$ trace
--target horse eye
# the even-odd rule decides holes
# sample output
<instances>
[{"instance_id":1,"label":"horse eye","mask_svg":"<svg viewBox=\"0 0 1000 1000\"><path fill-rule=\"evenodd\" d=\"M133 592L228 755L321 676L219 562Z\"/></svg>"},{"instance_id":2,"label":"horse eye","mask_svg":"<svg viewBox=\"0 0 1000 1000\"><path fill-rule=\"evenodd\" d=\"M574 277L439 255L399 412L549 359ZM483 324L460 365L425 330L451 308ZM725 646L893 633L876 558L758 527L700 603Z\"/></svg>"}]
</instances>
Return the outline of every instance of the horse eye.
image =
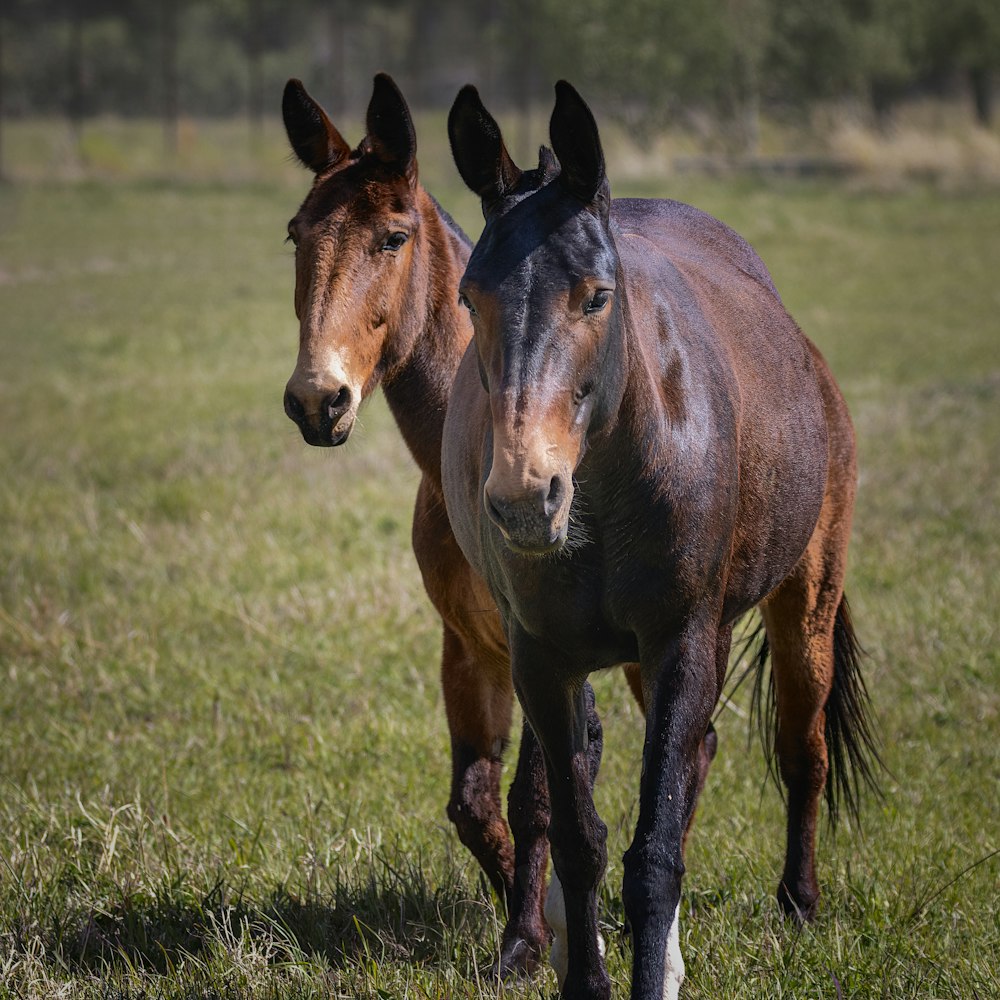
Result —
<instances>
[{"instance_id":1,"label":"horse eye","mask_svg":"<svg viewBox=\"0 0 1000 1000\"><path fill-rule=\"evenodd\" d=\"M589 301L585 304L584 309L585 314L595 314L601 312L608 303L610 296L610 291L601 289L597 291Z\"/></svg>"},{"instance_id":2,"label":"horse eye","mask_svg":"<svg viewBox=\"0 0 1000 1000\"><path fill-rule=\"evenodd\" d=\"M472 317L478 315L475 308L469 299L464 293L459 293L459 303L467 309Z\"/></svg>"},{"instance_id":3,"label":"horse eye","mask_svg":"<svg viewBox=\"0 0 1000 1000\"><path fill-rule=\"evenodd\" d=\"M382 249L389 252L396 252L405 244L408 238L408 234L398 231L389 235Z\"/></svg>"},{"instance_id":4,"label":"horse eye","mask_svg":"<svg viewBox=\"0 0 1000 1000\"><path fill-rule=\"evenodd\" d=\"M582 385L575 390L573 396L574 404L579 405L588 396L589 396L593 388L593 383L587 382Z\"/></svg>"}]
</instances>

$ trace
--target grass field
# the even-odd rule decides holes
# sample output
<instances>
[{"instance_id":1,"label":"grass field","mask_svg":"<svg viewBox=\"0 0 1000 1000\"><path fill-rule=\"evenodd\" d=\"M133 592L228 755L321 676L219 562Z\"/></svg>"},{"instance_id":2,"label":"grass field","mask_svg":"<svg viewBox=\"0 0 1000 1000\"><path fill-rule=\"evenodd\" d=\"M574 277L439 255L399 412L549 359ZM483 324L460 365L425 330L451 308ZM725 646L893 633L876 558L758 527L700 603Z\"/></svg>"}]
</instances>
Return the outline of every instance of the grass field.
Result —
<instances>
[{"instance_id":1,"label":"grass field","mask_svg":"<svg viewBox=\"0 0 1000 1000\"><path fill-rule=\"evenodd\" d=\"M477 997L497 994L486 977L499 931L493 899L445 819L449 746L437 678L438 629L408 545L415 471L380 398L370 403L350 444L333 452L307 449L280 407L296 344L285 224L305 190L305 178L235 186L123 182L0 187L0 997ZM783 808L748 732L744 697L720 714L720 746L689 852L681 925L689 998L994 998L1000 996L1000 584L1000 280L1000 195L909 190L887 196L803 183L782 186L684 179L616 192L671 194L714 212L745 234L766 259L791 310L828 357L851 405L860 439L861 483L848 584L888 767L884 803L867 802L862 832L842 826L821 839L822 918L802 931L780 920L773 895L782 855ZM609 829L609 869L601 901L616 996L627 996L629 948L622 931L621 860L636 814L641 722L618 676L595 679L607 747L596 800ZM480 221L471 197L438 183L433 189L475 235ZM504 996L552 997L556 980L548 973Z\"/></svg>"}]
</instances>

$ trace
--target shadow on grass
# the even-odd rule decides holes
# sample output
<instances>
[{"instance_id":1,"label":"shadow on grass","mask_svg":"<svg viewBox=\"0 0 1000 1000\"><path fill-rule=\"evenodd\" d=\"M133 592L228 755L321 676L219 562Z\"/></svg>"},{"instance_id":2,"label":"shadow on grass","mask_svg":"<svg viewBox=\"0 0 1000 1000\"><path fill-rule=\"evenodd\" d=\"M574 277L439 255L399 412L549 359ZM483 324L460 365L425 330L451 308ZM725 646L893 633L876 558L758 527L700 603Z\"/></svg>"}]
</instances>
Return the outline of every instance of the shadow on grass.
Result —
<instances>
[{"instance_id":1,"label":"shadow on grass","mask_svg":"<svg viewBox=\"0 0 1000 1000\"><path fill-rule=\"evenodd\" d=\"M400 871L382 860L372 869L360 865L356 877L340 878L331 891L294 894L279 886L264 898L254 898L220 881L203 895L183 884L167 886L155 895L124 895L113 905L50 916L46 951L70 969L101 974L122 964L147 973L168 974L190 956L207 963L253 949L274 962L319 961L335 968L366 958L433 966L451 961L449 944L458 934L475 934L474 940L488 942L496 936L494 911L482 886L478 895L455 873L446 884L432 887L418 865Z\"/></svg>"}]
</instances>

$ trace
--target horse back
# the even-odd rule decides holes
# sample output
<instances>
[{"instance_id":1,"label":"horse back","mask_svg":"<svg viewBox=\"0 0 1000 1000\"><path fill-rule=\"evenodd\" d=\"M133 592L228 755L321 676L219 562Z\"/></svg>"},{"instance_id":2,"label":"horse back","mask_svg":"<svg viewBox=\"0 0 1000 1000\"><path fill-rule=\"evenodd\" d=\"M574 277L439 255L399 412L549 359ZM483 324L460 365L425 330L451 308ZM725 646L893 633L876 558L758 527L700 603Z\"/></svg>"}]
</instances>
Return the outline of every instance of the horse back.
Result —
<instances>
[{"instance_id":1,"label":"horse back","mask_svg":"<svg viewBox=\"0 0 1000 1000\"><path fill-rule=\"evenodd\" d=\"M623 199L612 202L612 219L622 232L639 234L671 253L695 261L709 268L725 267L741 273L764 288L780 303L781 299L767 267L751 245L738 233L720 220L697 208L672 199Z\"/></svg>"}]
</instances>

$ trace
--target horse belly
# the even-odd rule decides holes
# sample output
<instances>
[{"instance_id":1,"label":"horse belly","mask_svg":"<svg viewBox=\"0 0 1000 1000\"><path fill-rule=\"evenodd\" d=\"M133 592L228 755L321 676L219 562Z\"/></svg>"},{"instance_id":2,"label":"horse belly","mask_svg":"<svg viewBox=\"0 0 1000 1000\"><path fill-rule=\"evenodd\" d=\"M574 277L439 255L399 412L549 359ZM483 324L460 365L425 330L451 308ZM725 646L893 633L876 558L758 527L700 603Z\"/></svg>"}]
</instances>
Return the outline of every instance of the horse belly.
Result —
<instances>
[{"instance_id":1,"label":"horse belly","mask_svg":"<svg viewBox=\"0 0 1000 1000\"><path fill-rule=\"evenodd\" d=\"M816 526L823 503L828 472L828 433L823 401L810 361L810 376L789 387L784 399L794 398L794 404L768 414L758 413L747 418L740 450L740 496L727 584L726 607L735 615L754 606L786 578L804 552Z\"/></svg>"}]
</instances>

